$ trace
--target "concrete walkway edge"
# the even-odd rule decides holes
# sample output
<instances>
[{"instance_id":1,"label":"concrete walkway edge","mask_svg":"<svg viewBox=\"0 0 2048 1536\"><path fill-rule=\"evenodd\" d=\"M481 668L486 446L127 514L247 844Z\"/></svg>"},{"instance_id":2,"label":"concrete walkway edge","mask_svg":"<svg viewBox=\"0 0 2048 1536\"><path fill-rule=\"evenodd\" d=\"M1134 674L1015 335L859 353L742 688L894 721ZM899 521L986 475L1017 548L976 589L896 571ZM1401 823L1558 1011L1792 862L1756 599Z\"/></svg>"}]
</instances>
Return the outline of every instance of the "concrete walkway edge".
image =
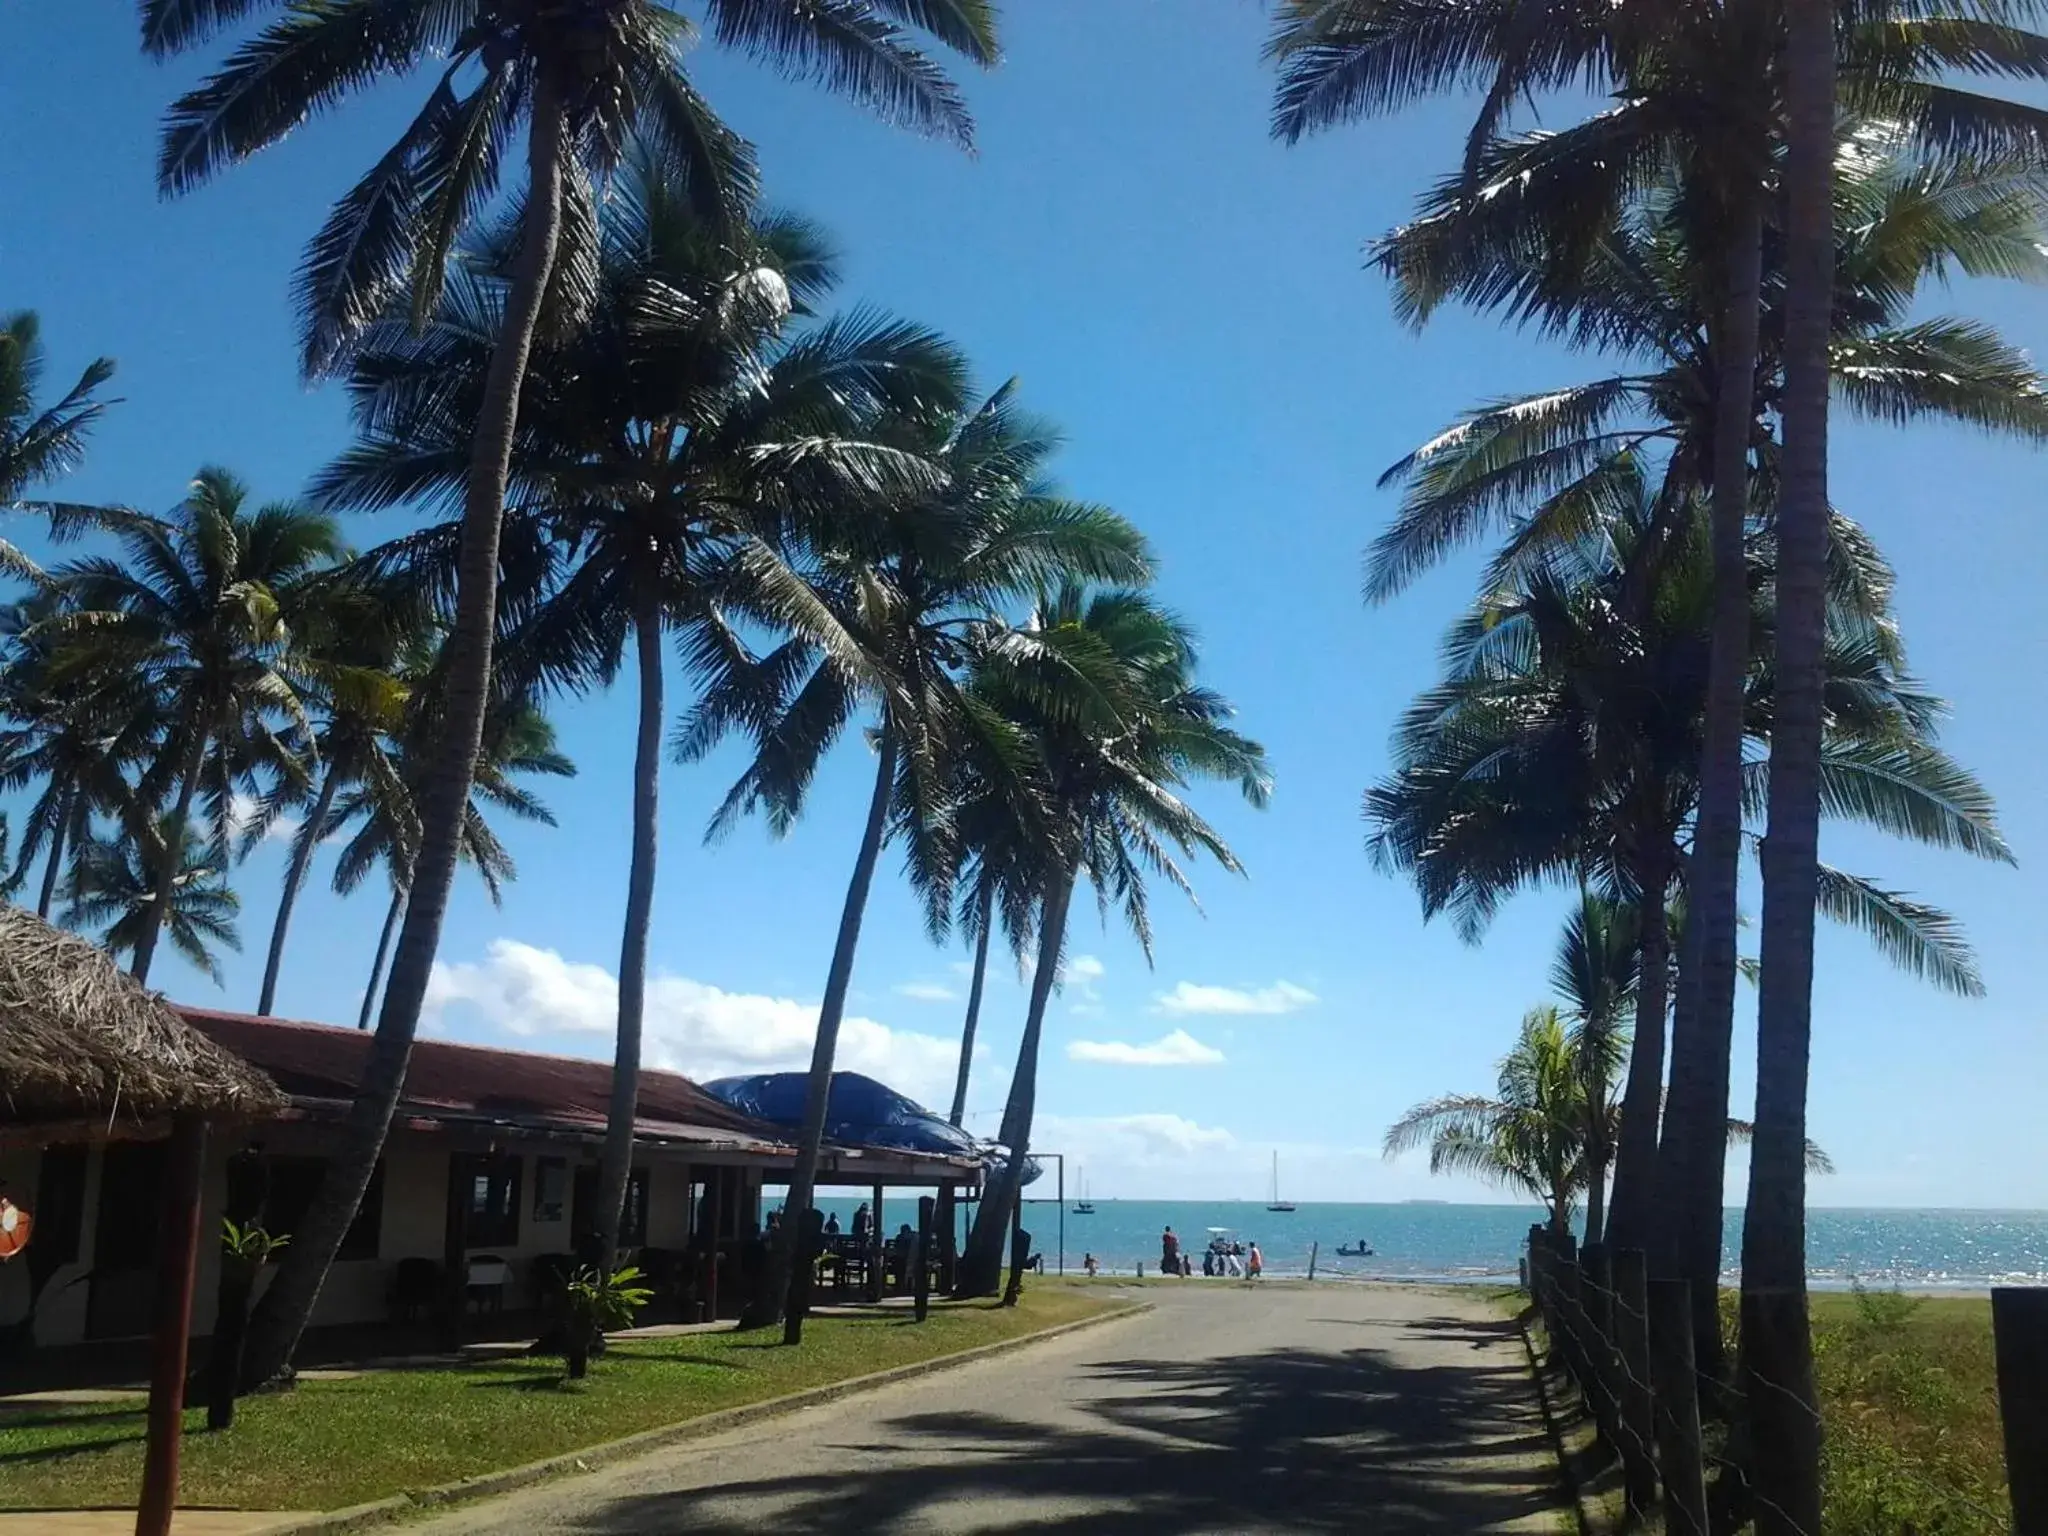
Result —
<instances>
[{"instance_id":1,"label":"concrete walkway edge","mask_svg":"<svg viewBox=\"0 0 2048 1536\"><path fill-rule=\"evenodd\" d=\"M1154 1309L1150 1301L1120 1301L1094 1315L987 1344L686 1419L546 1459L262 1529L260 1536L329 1536L381 1526L425 1510L497 1496L564 1475L575 1475L685 1440L704 1437L855 1394L969 1364L1069 1334L1142 1315Z\"/></svg>"}]
</instances>

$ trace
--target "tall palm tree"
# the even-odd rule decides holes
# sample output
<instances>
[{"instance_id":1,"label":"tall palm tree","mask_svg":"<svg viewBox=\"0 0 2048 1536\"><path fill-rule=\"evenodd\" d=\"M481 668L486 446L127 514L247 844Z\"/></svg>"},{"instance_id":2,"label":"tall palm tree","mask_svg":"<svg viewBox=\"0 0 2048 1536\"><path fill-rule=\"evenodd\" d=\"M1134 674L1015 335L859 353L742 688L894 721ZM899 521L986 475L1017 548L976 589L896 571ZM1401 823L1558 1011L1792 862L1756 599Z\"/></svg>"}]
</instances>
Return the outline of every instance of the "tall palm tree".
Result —
<instances>
[{"instance_id":1,"label":"tall palm tree","mask_svg":"<svg viewBox=\"0 0 2048 1536\"><path fill-rule=\"evenodd\" d=\"M294 683L293 626L312 582L344 553L338 528L328 516L285 501L250 508L247 487L224 469L207 466L196 475L184 500L164 519L137 513L105 514L127 560L94 556L67 563L55 573L70 602L36 627L61 643L53 681L87 681L124 668L156 693L166 722L154 760L143 773L136 797L142 807L168 806L166 822L149 812L133 817L129 829L155 873L157 902L143 912L132 946L132 974L146 980L180 867L177 850L199 804L215 847L225 853L234 831L236 798L261 786L262 774L301 780L307 770L293 741L309 724ZM181 837L160 843L159 826L177 828Z\"/></svg>"},{"instance_id":2,"label":"tall palm tree","mask_svg":"<svg viewBox=\"0 0 2048 1536\"><path fill-rule=\"evenodd\" d=\"M1831 318L1834 298L1835 14L1826 0L1787 0L1785 44L1785 377L1778 527L1776 690L1763 894L1757 1058L1757 1124L1745 1211L1741 1300L1743 1368L1752 1424L1759 1536L1794 1536L1819 1529L1821 1517L1821 1436L1806 1293L1804 1142L1810 1049L1814 906L1819 883L1818 829L1823 797L1822 763L1826 722L1824 654L1828 572L1828 424Z\"/></svg>"},{"instance_id":3,"label":"tall palm tree","mask_svg":"<svg viewBox=\"0 0 2048 1536\"><path fill-rule=\"evenodd\" d=\"M1150 559L1142 536L1112 510L1058 496L1038 477L1058 438L1018 409L1010 384L974 410L942 420L907 419L885 427L938 466L944 478L932 493L828 508L810 530L816 590L850 648L836 648L790 690L788 706L758 731L758 754L718 811L713 830L723 830L748 811L763 810L777 833L785 832L801 809L821 758L861 711L874 710L875 779L826 979L787 1207L808 1210L823 1142L836 1046L873 874L892 819L912 838L924 837L941 819L950 758L967 706L961 685L976 633L1003 610L1061 579L1128 581L1150 578ZM784 1223L763 1302L751 1318L765 1325L782 1314L799 1222ZM692 718L681 743L685 756L699 756L731 713L719 695Z\"/></svg>"},{"instance_id":4,"label":"tall palm tree","mask_svg":"<svg viewBox=\"0 0 2048 1536\"><path fill-rule=\"evenodd\" d=\"M795 220L761 215L738 232L705 222L666 167L645 152L631 156L602 212L597 292L584 323L562 339L543 338L512 464L518 505L508 516L561 554L552 585L510 632L499 665L517 678L570 687L609 686L633 655L639 674L632 850L621 951L614 1099L594 1226L610 1264L630 1170L647 953L655 879L658 778L665 710L664 645L674 642L689 677L705 688L754 661L735 628L734 608L777 629L817 633L815 598L777 550L792 516L819 500L928 489L935 474L922 458L863 436L876 412L955 409L966 367L953 347L921 328L864 314L806 326L803 314L831 289L834 265L815 232ZM489 354L473 323L476 278L450 293L419 337L397 316L373 333L357 367L357 396L372 432L319 483L329 503L378 506L400 497L446 498L459 479L465 411L449 402L480 397Z\"/></svg>"},{"instance_id":5,"label":"tall palm tree","mask_svg":"<svg viewBox=\"0 0 2048 1536\"><path fill-rule=\"evenodd\" d=\"M1571 308L1605 231L1648 181L1675 171L1684 184L1703 261L1699 326L1687 334L1704 348L1704 418L1694 470L1710 486L1720 578L1685 949L1674 1028L1673 1154L1662 1177L1677 1224L1652 1259L1664 1273L1705 1267L1694 1288L1711 1296L1719 1261L1721 1146L1735 989L1742 676L1748 662L1745 541L1752 448L1760 438L1763 322L1765 220L1780 198L1776 151L1785 138L1780 8L1754 0L1719 5L1667 0L1657 6L1531 9L1515 0L1485 0L1450 13L1391 0L1281 0L1268 52L1281 66L1272 126L1285 140L1402 106L1425 94L1463 90L1483 97L1438 233L1447 252L1479 253L1475 265L1493 279L1467 291L1524 318ZM1921 157L2040 168L2048 145L2048 111L1969 90L1970 80L2033 79L2043 39L2023 29L2040 11L1964 1L1937 14L1912 6L1844 8L1834 33L1841 101L1853 118L1897 125ZM1553 91L1592 89L1613 103L1584 122L1501 145L1495 138L1513 105ZM1566 327L1582 340L1599 340L1596 328Z\"/></svg>"},{"instance_id":6,"label":"tall palm tree","mask_svg":"<svg viewBox=\"0 0 2048 1536\"><path fill-rule=\"evenodd\" d=\"M159 57L197 46L252 10L282 11L169 110L158 164L160 188L180 193L287 135L310 114L378 81L448 60L423 107L395 144L340 202L310 245L297 282L306 373L331 371L398 292L409 292L416 320L434 310L459 233L498 190L502 150L522 120L527 124L524 215L466 478L445 740L421 804L421 842L378 1035L345 1140L271 1288L292 1328L251 1338L256 1364L281 1370L372 1173L403 1079L460 850L464 810L490 701L499 539L521 391L546 298L554 292L569 318L579 284L557 280L557 247L589 226L594 195L637 128L675 160L707 216L727 220L752 200L751 150L719 120L691 83L681 60L696 31L683 15L656 0L398 0L381 5L283 6L280 0L142 0L143 47ZM715 38L798 75L816 79L904 124L970 144L972 122L950 79L908 40L913 27L982 64L997 56L988 0L849 0L824 7L795 0L703 0Z\"/></svg>"},{"instance_id":7,"label":"tall palm tree","mask_svg":"<svg viewBox=\"0 0 2048 1536\"><path fill-rule=\"evenodd\" d=\"M200 837L195 828L163 817L150 843L123 836L110 841L90 840L81 846L66 888L65 926L98 929L99 942L115 955L130 954L161 931L180 955L219 985L225 984L214 946L240 951L236 921L241 903L228 884L224 851L219 842ZM169 849L175 871L166 900L159 872L163 849Z\"/></svg>"},{"instance_id":8,"label":"tall palm tree","mask_svg":"<svg viewBox=\"0 0 2048 1536\"><path fill-rule=\"evenodd\" d=\"M1582 508L1579 534L1510 570L1455 629L1445 647L1447 680L1421 698L1396 732L1396 772L1367 796L1376 858L1416 880L1427 915L1450 909L1475 938L1506 896L1530 883L1592 879L1636 904L1641 941L1636 1016L1608 1241L1638 1247L1659 1112L1666 890L1679 861L1681 830L1696 801L1714 582L1704 512L1697 503L1660 546L1651 531L1663 514L1640 467L1624 457L1597 486L1605 500ZM1988 857L2009 858L1987 794L1931 741L1940 706L1911 679L1885 606L1890 578L1874 555L1838 523L1837 560L1862 576L1837 575L1827 652L1831 729L1826 771L1831 809L1897 833ZM1863 927L1908 967L1960 992L1981 990L1971 957L1946 916L1835 871L1819 893L1829 914ZM1769 650L1769 542L1753 540L1759 647L1748 684L1746 735L1760 745L1769 739L1775 710ZM1647 590L1642 627L1623 619L1632 590Z\"/></svg>"},{"instance_id":9,"label":"tall palm tree","mask_svg":"<svg viewBox=\"0 0 2048 1536\"><path fill-rule=\"evenodd\" d=\"M1574 296L1552 297L1527 279L1550 259L1507 241L1482 258L1444 239L1448 190L1378 250L1404 304L1420 315L1452 295L1532 314L1550 332L1606 347L1642 369L1485 405L1388 473L1405 488L1401 514L1375 545L1371 591L1390 594L1445 547L1505 518L1510 529L1503 565L1582 526L1586 494L1613 453L1638 447L1662 453L1662 482L1672 497L1700 489L1716 436L1715 360L1708 345L1711 291L1680 185L1669 180L1601 239ZM1897 131L1849 123L1839 154L1834 375L1840 398L1864 415L1896 423L1934 416L2037 439L2048 425L2048 395L2026 356L1980 324L1956 318L1913 319L1909 308L1920 281L1960 273L2044 279L2035 177L2022 165L1926 164L1903 152ZM1691 1280L1701 1300L1699 1358L1710 1367L1719 1357L1719 1324L1711 1308L1720 1266L1730 1020L1710 975L1719 941L1699 909L1721 878L1710 856L1713 786L1704 761L1687 874L1689 928L1673 1024L1670 1098L1659 1154L1655 1269ZM1760 409L1777 401L1783 289L1774 285L1758 397ZM1485 187L1516 196L1511 168L1520 150L1509 149ZM1765 435L1759 462L1760 495L1769 495L1776 460ZM1729 631L1716 584L1716 647ZM1709 733L1718 672L1709 659Z\"/></svg>"},{"instance_id":10,"label":"tall palm tree","mask_svg":"<svg viewBox=\"0 0 2048 1536\"><path fill-rule=\"evenodd\" d=\"M1195 681L1196 653L1189 631L1144 593L1128 590L1089 591L1070 582L1044 598L1029 624L988 636L976 666L975 693L992 713L1022 725L1037 760L1044 811L1037 841L1038 947L1027 1014L999 1135L1007 1155L990 1176L955 1282L960 1295L992 1294L997 1287L1012 1210L1024 1180L1035 1111L1038 1061L1045 1014L1060 968L1071 897L1085 873L1104 907L1117 902L1149 958L1151 939L1145 876L1153 873L1185 892L1190 888L1177 857L1206 853L1229 871L1241 868L1220 835L1180 797L1192 779L1234 780L1249 803L1263 807L1271 787L1263 748L1228 726L1229 703Z\"/></svg>"},{"instance_id":11,"label":"tall palm tree","mask_svg":"<svg viewBox=\"0 0 2048 1536\"><path fill-rule=\"evenodd\" d=\"M1525 1015L1516 1045L1500 1062L1495 1095L1449 1095L1413 1106L1389 1129L1383 1140L1383 1155L1389 1160L1426 1145L1431 1175L1466 1175L1526 1193L1544 1204L1553 1236L1567 1238L1577 1201L1587 1187L1589 1164L1587 1128L1602 1118L1603 1100L1587 1094L1601 1070L1587 1061L1599 1048L1595 1037L1571 1032L1556 1005L1543 1005Z\"/></svg>"}]
</instances>

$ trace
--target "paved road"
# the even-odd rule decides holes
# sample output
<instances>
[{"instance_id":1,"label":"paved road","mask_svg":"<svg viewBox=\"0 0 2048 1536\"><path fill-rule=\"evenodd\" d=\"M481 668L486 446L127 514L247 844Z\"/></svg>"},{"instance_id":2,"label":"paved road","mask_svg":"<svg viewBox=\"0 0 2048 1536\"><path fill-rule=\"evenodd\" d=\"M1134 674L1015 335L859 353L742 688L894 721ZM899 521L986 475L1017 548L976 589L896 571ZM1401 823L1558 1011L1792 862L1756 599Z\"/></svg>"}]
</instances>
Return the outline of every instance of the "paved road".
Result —
<instances>
[{"instance_id":1,"label":"paved road","mask_svg":"<svg viewBox=\"0 0 2048 1536\"><path fill-rule=\"evenodd\" d=\"M423 1527L434 1535L643 1536L680 1532L897 1533L1049 1530L1166 1536L1197 1532L1547 1532L1567 1529L1556 1512L1556 1477L1517 1337L1480 1300L1392 1287L1194 1285L1145 1289L1157 1310L993 1359L792 1414L461 1511Z\"/></svg>"}]
</instances>

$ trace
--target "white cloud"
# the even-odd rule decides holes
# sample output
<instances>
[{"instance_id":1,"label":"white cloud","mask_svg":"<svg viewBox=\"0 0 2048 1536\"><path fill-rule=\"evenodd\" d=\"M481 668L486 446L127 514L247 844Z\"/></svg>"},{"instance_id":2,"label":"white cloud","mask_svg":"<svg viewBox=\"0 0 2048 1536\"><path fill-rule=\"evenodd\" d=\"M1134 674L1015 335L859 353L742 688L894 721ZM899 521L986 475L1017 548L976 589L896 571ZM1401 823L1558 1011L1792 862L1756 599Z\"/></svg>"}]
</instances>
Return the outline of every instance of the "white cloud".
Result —
<instances>
[{"instance_id":1,"label":"white cloud","mask_svg":"<svg viewBox=\"0 0 2048 1536\"><path fill-rule=\"evenodd\" d=\"M1172 1113L1144 1113L1110 1117L1041 1116L1035 1121L1032 1144L1083 1158L1098 1166L1180 1165L1202 1154L1232 1152L1239 1141L1229 1130L1206 1126Z\"/></svg>"},{"instance_id":2,"label":"white cloud","mask_svg":"<svg viewBox=\"0 0 2048 1536\"><path fill-rule=\"evenodd\" d=\"M1064 973L1068 980L1077 985L1089 985L1105 976L1106 967L1103 961L1093 955L1074 955L1064 962Z\"/></svg>"},{"instance_id":3,"label":"white cloud","mask_svg":"<svg viewBox=\"0 0 2048 1536\"><path fill-rule=\"evenodd\" d=\"M1180 1030L1175 1031L1146 1045L1118 1042L1074 1041L1066 1047L1069 1059L1079 1062L1133 1066L1198 1066L1219 1064L1225 1060L1223 1053Z\"/></svg>"},{"instance_id":4,"label":"white cloud","mask_svg":"<svg viewBox=\"0 0 2048 1536\"><path fill-rule=\"evenodd\" d=\"M657 973L649 977L643 1025L646 1063L703 1080L727 1075L801 1069L808 1066L819 1012L816 1002L729 991L693 979ZM602 965L567 960L556 951L498 938L482 962L435 963L423 1012L429 1023L443 1028L452 1014L465 1013L496 1030L520 1036L590 1034L609 1037L616 1025L616 977ZM925 1104L943 1103L957 1067L957 1041L892 1028L868 1017L848 1016L842 1022L836 1066L874 1077ZM608 1055L608 1039L581 1054Z\"/></svg>"},{"instance_id":5,"label":"white cloud","mask_svg":"<svg viewBox=\"0 0 2048 1536\"><path fill-rule=\"evenodd\" d=\"M926 1002L950 1002L959 1000L959 994L950 987L942 983L917 981L898 984L892 989L896 994L910 1000Z\"/></svg>"},{"instance_id":6,"label":"white cloud","mask_svg":"<svg viewBox=\"0 0 2048 1536\"><path fill-rule=\"evenodd\" d=\"M1281 980L1268 987L1246 990L1181 981L1170 991L1156 996L1153 1011L1177 1016L1198 1015L1281 1015L1298 1011L1318 1001L1316 994L1292 982Z\"/></svg>"}]
</instances>

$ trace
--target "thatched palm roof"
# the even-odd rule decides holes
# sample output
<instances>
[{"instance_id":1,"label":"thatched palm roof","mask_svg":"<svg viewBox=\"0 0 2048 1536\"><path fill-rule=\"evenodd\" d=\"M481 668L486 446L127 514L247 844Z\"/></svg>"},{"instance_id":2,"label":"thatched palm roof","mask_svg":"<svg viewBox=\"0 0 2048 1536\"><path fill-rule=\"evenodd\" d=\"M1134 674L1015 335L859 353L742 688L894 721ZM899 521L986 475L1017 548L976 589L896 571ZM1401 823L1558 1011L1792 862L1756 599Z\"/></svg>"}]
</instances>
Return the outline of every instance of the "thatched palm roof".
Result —
<instances>
[{"instance_id":1,"label":"thatched palm roof","mask_svg":"<svg viewBox=\"0 0 2048 1536\"><path fill-rule=\"evenodd\" d=\"M288 1102L270 1080L183 1022L165 1001L125 974L107 954L85 940L54 928L26 911L0 902L0 1123L91 1119L137 1121L183 1112L218 1118L261 1118L279 1113Z\"/></svg>"}]
</instances>

